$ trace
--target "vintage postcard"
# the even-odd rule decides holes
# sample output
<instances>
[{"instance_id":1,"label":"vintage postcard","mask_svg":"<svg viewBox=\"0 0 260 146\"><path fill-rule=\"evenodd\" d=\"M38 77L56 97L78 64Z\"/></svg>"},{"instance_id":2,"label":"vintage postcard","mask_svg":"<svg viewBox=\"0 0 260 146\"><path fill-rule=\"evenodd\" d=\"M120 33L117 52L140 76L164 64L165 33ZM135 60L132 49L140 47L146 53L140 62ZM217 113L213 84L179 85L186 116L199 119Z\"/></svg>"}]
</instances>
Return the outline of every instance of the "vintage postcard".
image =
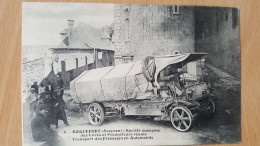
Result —
<instances>
[{"instance_id":1,"label":"vintage postcard","mask_svg":"<svg viewBox=\"0 0 260 146\"><path fill-rule=\"evenodd\" d=\"M184 145L203 144L240 143L241 106L240 94L240 33L239 12L238 8L220 7L202 7L171 5L105 4L99 3L68 3L24 2L22 18L22 78L23 146L38 146L113 145Z\"/></svg>"}]
</instances>

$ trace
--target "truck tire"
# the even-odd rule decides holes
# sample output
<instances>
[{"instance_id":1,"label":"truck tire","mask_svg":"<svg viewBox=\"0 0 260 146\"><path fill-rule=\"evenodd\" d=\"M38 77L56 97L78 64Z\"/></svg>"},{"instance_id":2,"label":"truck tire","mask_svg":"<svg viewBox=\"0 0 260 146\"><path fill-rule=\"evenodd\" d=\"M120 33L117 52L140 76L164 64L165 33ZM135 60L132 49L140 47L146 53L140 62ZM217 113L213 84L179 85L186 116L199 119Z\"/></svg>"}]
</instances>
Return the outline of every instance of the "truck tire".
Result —
<instances>
[{"instance_id":1,"label":"truck tire","mask_svg":"<svg viewBox=\"0 0 260 146\"><path fill-rule=\"evenodd\" d=\"M88 108L88 114L87 112L88 119L91 125L95 126L99 126L103 123L104 119L104 109L102 105L98 103L91 103Z\"/></svg>"},{"instance_id":2,"label":"truck tire","mask_svg":"<svg viewBox=\"0 0 260 146\"><path fill-rule=\"evenodd\" d=\"M187 108L182 106L178 106L174 108L173 108L170 114L170 116L171 122L174 128L179 131L184 132L188 131L192 127L193 117L191 111Z\"/></svg>"}]
</instances>

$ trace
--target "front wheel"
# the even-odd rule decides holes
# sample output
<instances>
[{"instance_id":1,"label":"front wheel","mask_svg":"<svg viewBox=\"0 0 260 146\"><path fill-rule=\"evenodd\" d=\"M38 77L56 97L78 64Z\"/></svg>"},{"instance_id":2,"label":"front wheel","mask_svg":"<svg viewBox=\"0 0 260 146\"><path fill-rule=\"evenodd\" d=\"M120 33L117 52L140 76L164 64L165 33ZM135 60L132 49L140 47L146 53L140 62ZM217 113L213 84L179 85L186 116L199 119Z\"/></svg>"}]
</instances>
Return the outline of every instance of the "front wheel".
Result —
<instances>
[{"instance_id":1,"label":"front wheel","mask_svg":"<svg viewBox=\"0 0 260 146\"><path fill-rule=\"evenodd\" d=\"M89 106L88 110L88 114L87 114L90 124L94 126L100 126L104 120L104 109L100 104L96 103L91 103Z\"/></svg>"},{"instance_id":2,"label":"front wheel","mask_svg":"<svg viewBox=\"0 0 260 146\"><path fill-rule=\"evenodd\" d=\"M216 111L216 107L214 101L208 101L210 102L208 106L205 108L204 113L207 115L205 116L209 118L213 117Z\"/></svg>"},{"instance_id":3,"label":"front wheel","mask_svg":"<svg viewBox=\"0 0 260 146\"><path fill-rule=\"evenodd\" d=\"M181 106L173 108L170 114L170 116L171 122L174 128L179 131L183 132L187 131L191 128L192 124L192 114L190 110L185 107L182 107Z\"/></svg>"}]
</instances>

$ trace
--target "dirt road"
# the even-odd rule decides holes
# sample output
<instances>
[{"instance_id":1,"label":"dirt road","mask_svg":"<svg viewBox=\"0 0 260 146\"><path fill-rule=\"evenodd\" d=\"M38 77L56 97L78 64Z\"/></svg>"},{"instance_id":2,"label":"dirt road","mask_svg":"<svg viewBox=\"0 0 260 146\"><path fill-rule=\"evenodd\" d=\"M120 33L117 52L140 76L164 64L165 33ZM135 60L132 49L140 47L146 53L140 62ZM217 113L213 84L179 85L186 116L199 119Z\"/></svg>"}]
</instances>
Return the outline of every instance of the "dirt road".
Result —
<instances>
[{"instance_id":1,"label":"dirt road","mask_svg":"<svg viewBox=\"0 0 260 146\"><path fill-rule=\"evenodd\" d=\"M160 121L154 121L153 119L136 117L126 117L122 119L113 119L105 121L100 127L94 127L89 124L87 119L84 113L79 113L76 109L72 110L71 108L66 109L68 120L72 126L65 126L62 121L59 121L59 129L56 130L59 137L60 137L59 141L56 141L55 145L64 144L68 145L72 144L84 144L88 143L90 145L96 143L108 145L109 144L113 145L117 144L121 145L122 143L139 144L154 145L159 144L163 145L170 144L178 145L179 144L198 144L205 143L203 144L216 143L232 143L240 141L240 94L238 93L224 90L221 88L215 88L215 100L217 108L216 113L212 119L206 119L202 117L198 117L194 122L192 129L188 132L179 132L173 128L170 122ZM121 130L121 133L128 133L124 131L127 129L133 130L134 129L139 129L141 130L146 129L151 130L155 129L161 131L157 133L150 133L144 132L148 138L150 136L154 139L145 141L143 140L128 140L118 140L112 143L106 143L102 140L95 140L96 137L98 139L103 136L98 136L103 132L97 133L87 133L92 134L93 141L90 136L85 135L86 141L79 140L76 138L82 137L81 133L75 133L75 129L77 132L84 130L93 130L93 129L102 131L103 130L107 130L116 129ZM30 121L28 105L25 102L23 107L24 111L23 127L24 137L24 145L53 145L48 143L39 143L33 142L32 135L31 137ZM133 133L142 134L142 130L140 133L136 131ZM71 103L67 101L68 107ZM69 99L68 95L65 99ZM54 126L51 127L54 129Z\"/></svg>"}]
</instances>

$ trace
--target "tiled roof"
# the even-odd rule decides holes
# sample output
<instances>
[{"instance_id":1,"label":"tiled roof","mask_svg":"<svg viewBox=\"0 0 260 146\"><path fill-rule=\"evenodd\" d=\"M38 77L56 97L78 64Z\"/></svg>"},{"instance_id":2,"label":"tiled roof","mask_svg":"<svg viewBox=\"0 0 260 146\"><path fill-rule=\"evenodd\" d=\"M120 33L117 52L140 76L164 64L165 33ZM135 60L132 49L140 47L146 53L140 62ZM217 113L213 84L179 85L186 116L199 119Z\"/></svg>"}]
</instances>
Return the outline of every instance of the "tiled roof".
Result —
<instances>
[{"instance_id":1,"label":"tiled roof","mask_svg":"<svg viewBox=\"0 0 260 146\"><path fill-rule=\"evenodd\" d=\"M106 49L111 50L110 41L107 40L110 39L110 38L108 34L97 29L93 27L87 25L83 23L81 23L73 29L70 36L66 36L63 41L59 44L57 48L65 48L86 49L97 48L102 49Z\"/></svg>"}]
</instances>

